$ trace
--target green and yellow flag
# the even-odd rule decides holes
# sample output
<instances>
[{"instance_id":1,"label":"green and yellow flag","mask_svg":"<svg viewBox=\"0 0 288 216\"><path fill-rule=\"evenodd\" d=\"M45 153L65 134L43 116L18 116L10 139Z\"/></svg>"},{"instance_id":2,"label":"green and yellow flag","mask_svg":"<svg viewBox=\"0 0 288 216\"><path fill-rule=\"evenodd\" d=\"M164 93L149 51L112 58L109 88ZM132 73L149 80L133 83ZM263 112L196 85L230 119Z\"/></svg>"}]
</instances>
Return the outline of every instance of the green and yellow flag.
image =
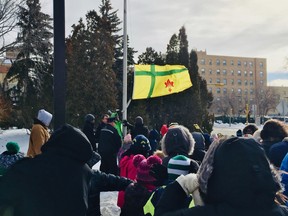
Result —
<instances>
[{"instance_id":1,"label":"green and yellow flag","mask_svg":"<svg viewBox=\"0 0 288 216\"><path fill-rule=\"evenodd\" d=\"M180 92L192 86L191 80L188 71L188 69L181 65L167 65L163 66L153 65L135 65L134 82L134 86L132 99L142 99L162 96Z\"/></svg>"}]
</instances>

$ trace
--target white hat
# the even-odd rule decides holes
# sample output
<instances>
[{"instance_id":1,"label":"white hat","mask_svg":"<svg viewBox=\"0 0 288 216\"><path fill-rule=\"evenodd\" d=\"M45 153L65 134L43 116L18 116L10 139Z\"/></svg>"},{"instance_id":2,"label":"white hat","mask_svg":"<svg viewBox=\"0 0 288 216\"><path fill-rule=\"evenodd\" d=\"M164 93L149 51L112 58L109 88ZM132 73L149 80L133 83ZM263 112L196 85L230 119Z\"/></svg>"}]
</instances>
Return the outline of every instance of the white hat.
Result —
<instances>
[{"instance_id":1,"label":"white hat","mask_svg":"<svg viewBox=\"0 0 288 216\"><path fill-rule=\"evenodd\" d=\"M38 114L37 119L47 126L48 127L52 119L52 114L43 109L42 109L38 111Z\"/></svg>"}]
</instances>

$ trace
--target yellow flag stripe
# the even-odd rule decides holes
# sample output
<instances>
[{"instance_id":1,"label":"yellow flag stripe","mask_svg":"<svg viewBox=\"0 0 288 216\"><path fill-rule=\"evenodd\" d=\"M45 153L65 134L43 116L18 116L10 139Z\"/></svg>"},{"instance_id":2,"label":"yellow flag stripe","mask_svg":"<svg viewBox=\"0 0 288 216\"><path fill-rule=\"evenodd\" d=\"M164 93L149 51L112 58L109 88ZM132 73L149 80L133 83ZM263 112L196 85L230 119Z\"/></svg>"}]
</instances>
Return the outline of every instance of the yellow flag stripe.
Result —
<instances>
[{"instance_id":1,"label":"yellow flag stripe","mask_svg":"<svg viewBox=\"0 0 288 216\"><path fill-rule=\"evenodd\" d=\"M155 86L156 76L166 76L174 74L183 72L187 72L187 69L185 68L180 69L176 69L165 71L160 71L156 73L155 66L156 65L151 65L150 67L150 71L135 71L135 75L138 76L151 76L151 83L149 92L148 97L149 98L150 98L153 92Z\"/></svg>"}]
</instances>

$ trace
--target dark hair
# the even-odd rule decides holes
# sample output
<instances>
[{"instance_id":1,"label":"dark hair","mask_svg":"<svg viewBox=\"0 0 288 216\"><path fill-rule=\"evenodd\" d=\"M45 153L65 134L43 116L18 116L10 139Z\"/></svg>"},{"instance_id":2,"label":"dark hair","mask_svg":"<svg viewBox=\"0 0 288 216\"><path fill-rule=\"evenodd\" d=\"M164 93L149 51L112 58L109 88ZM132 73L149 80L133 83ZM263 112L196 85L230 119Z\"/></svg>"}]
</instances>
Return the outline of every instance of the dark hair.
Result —
<instances>
[{"instance_id":1,"label":"dark hair","mask_svg":"<svg viewBox=\"0 0 288 216\"><path fill-rule=\"evenodd\" d=\"M260 134L260 136L262 139L263 140L270 140L281 141L286 137L288 136L288 128L284 123L284 122L274 119L269 119L271 120L266 121Z\"/></svg>"},{"instance_id":2,"label":"dark hair","mask_svg":"<svg viewBox=\"0 0 288 216\"><path fill-rule=\"evenodd\" d=\"M258 130L258 127L256 125L252 124L247 124L249 125L245 126L243 130L243 134L249 134L253 135L256 130Z\"/></svg>"}]
</instances>

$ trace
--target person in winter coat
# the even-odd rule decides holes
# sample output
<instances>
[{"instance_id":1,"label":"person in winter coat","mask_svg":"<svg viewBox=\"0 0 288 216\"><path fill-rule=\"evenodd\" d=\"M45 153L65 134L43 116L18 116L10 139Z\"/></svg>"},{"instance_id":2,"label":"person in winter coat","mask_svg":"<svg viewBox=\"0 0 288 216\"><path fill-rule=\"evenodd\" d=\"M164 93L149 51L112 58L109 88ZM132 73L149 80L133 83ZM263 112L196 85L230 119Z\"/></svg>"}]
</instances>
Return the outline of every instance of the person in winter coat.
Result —
<instances>
[{"instance_id":1,"label":"person in winter coat","mask_svg":"<svg viewBox=\"0 0 288 216\"><path fill-rule=\"evenodd\" d=\"M101 130L100 140L98 148L98 151L101 156L101 161L100 170L103 172L112 174L117 175L119 175L119 171L117 163L117 155L122 144L122 141L120 135L119 135L117 130L115 127L115 118L108 118L108 122L106 126Z\"/></svg>"},{"instance_id":2,"label":"person in winter coat","mask_svg":"<svg viewBox=\"0 0 288 216\"><path fill-rule=\"evenodd\" d=\"M173 157L177 155L183 155L187 157L193 153L195 144L195 141L192 135L188 129L182 125L173 125L175 126L169 128L167 132L162 139L161 142L162 151L166 156L167 157L163 158L162 163L166 168L169 160ZM195 170L198 170L199 165L196 161L191 159L195 167Z\"/></svg>"},{"instance_id":3,"label":"person in winter coat","mask_svg":"<svg viewBox=\"0 0 288 216\"><path fill-rule=\"evenodd\" d=\"M48 128L52 119L52 114L47 111L43 109L42 109L38 111L38 113L37 118L34 119L34 123L31 132L29 140L29 144L27 154L28 157L34 157L39 154L41 154L41 148L43 144L47 142L50 136L49 131L48 133Z\"/></svg>"},{"instance_id":4,"label":"person in winter coat","mask_svg":"<svg viewBox=\"0 0 288 216\"><path fill-rule=\"evenodd\" d=\"M281 172L281 183L283 184L284 188L283 194L287 197L288 197L288 154L287 152L281 163L280 170L284 172ZM288 199L286 202L286 206L288 206Z\"/></svg>"},{"instance_id":5,"label":"person in winter coat","mask_svg":"<svg viewBox=\"0 0 288 216\"><path fill-rule=\"evenodd\" d=\"M8 142L6 145L6 151L0 154L0 176L4 175L10 166L11 166L18 161L24 158L24 154L23 152L19 152L20 148L17 142Z\"/></svg>"},{"instance_id":6,"label":"person in winter coat","mask_svg":"<svg viewBox=\"0 0 288 216\"><path fill-rule=\"evenodd\" d=\"M118 191L125 190L129 185L133 183L133 181L129 179L117 176L111 174L107 174L98 170L92 170L92 175L90 183L90 188L88 202L88 209L87 216L101 216L100 205L100 192L111 191Z\"/></svg>"},{"instance_id":7,"label":"person in winter coat","mask_svg":"<svg viewBox=\"0 0 288 216\"><path fill-rule=\"evenodd\" d=\"M148 137L150 144L152 153L156 152L156 151L159 147L159 142L161 139L161 137L158 131L155 128L153 129L149 132L149 137Z\"/></svg>"},{"instance_id":8,"label":"person in winter coat","mask_svg":"<svg viewBox=\"0 0 288 216\"><path fill-rule=\"evenodd\" d=\"M270 162L275 166L279 168L280 167L283 160L285 156L288 152L288 137L285 137L282 141L274 144L271 147L268 154L269 156Z\"/></svg>"},{"instance_id":9,"label":"person in winter coat","mask_svg":"<svg viewBox=\"0 0 288 216\"><path fill-rule=\"evenodd\" d=\"M174 182L179 175L186 175L191 172L191 164L190 159L182 155L177 155L169 160L168 165L166 169L167 174L167 182L164 182L164 185L161 186L154 190L150 197L146 203L143 208L144 212L145 215L149 215L153 216L154 215L155 207L157 204L167 185ZM190 194L185 201L184 201L182 206L183 208L187 208L192 205L193 205L192 201L192 197ZM159 170L154 168L160 165L154 165L151 169L150 174L156 178L158 180L157 174L158 176L159 174ZM197 169L195 173L198 171Z\"/></svg>"},{"instance_id":10,"label":"person in winter coat","mask_svg":"<svg viewBox=\"0 0 288 216\"><path fill-rule=\"evenodd\" d=\"M98 125L96 129L95 135L96 139L96 143L98 143L99 145L100 139L101 131L107 124L107 123L109 116L108 114L104 114L102 117L101 121Z\"/></svg>"},{"instance_id":11,"label":"person in winter coat","mask_svg":"<svg viewBox=\"0 0 288 216\"><path fill-rule=\"evenodd\" d=\"M132 180L136 180L136 176L137 170L133 163L133 159L135 155L140 154L144 156L145 158L149 157L151 153L151 149L149 141L145 136L141 135L138 135L132 140L132 144L128 150L122 154L122 159L121 159L119 164L120 172L120 176L128 178ZM125 193L124 191L120 191L118 195L117 205L121 208L123 207L124 203L124 199Z\"/></svg>"},{"instance_id":12,"label":"person in winter coat","mask_svg":"<svg viewBox=\"0 0 288 216\"><path fill-rule=\"evenodd\" d=\"M278 193L281 189L280 180L275 172L271 168L270 164L263 150L257 142L252 138L245 138L233 137L231 138L226 138L213 142L205 156L203 161L197 174L190 174L178 177L175 182L167 186L156 207L155 216L186 216L200 216L231 216L229 215L238 216L284 216L288 215L288 207L282 206L275 202ZM183 202L189 194L192 194L196 207L190 208L180 208Z\"/></svg>"},{"instance_id":13,"label":"person in winter coat","mask_svg":"<svg viewBox=\"0 0 288 216\"><path fill-rule=\"evenodd\" d=\"M134 127L133 125L126 121L125 120L123 125L128 127L128 129L130 129L130 132L133 140L137 135L143 135L148 138L149 134L149 130L147 126L144 125L144 122L142 117L141 116L137 116L135 119L135 123Z\"/></svg>"},{"instance_id":14,"label":"person in winter coat","mask_svg":"<svg viewBox=\"0 0 288 216\"><path fill-rule=\"evenodd\" d=\"M88 204L88 196L92 171L86 163L92 157L92 148L90 142L81 130L77 129L70 125L65 124L53 133L48 141L41 148L42 154L37 155L33 158L25 158L14 164L1 179L0 184L0 203L2 210L6 208L14 210L14 216L22 216L26 215L33 216L41 216L86 215Z\"/></svg>"},{"instance_id":15,"label":"person in winter coat","mask_svg":"<svg viewBox=\"0 0 288 216\"><path fill-rule=\"evenodd\" d=\"M246 125L243 129L243 136L245 137L249 137L247 136L252 135L253 137L254 132L258 130L258 127L254 124L250 124Z\"/></svg>"},{"instance_id":16,"label":"person in winter coat","mask_svg":"<svg viewBox=\"0 0 288 216\"><path fill-rule=\"evenodd\" d=\"M139 154L134 156L133 163L137 170L136 179L136 183L130 185L126 188L125 193L125 201L123 207L121 208L121 212L120 216L144 216L143 208L150 196L152 192L157 187L153 184L156 180L151 174L150 176L150 171L153 165L157 164L161 164L161 159L157 156L150 156L146 159L143 155Z\"/></svg>"},{"instance_id":17,"label":"person in winter coat","mask_svg":"<svg viewBox=\"0 0 288 216\"><path fill-rule=\"evenodd\" d=\"M205 139L201 132L192 132L192 135L195 141L195 145L194 150L192 154L191 156L190 154L190 158L198 162L198 164L201 164L204 157L206 153L205 148Z\"/></svg>"},{"instance_id":18,"label":"person in winter coat","mask_svg":"<svg viewBox=\"0 0 288 216\"><path fill-rule=\"evenodd\" d=\"M95 124L95 119L94 115L90 114L88 114L85 116L85 120L84 125L82 130L85 135L86 135L90 142L92 146L93 151L97 151L96 145L96 141L95 128L94 130Z\"/></svg>"},{"instance_id":19,"label":"person in winter coat","mask_svg":"<svg viewBox=\"0 0 288 216\"><path fill-rule=\"evenodd\" d=\"M288 126L284 123L281 121L274 119L270 119L265 122L262 129L260 133L260 136L262 140L262 146L268 158L270 159L270 158L269 152L271 147L272 146L276 143L280 142L286 137L288 137Z\"/></svg>"}]
</instances>

